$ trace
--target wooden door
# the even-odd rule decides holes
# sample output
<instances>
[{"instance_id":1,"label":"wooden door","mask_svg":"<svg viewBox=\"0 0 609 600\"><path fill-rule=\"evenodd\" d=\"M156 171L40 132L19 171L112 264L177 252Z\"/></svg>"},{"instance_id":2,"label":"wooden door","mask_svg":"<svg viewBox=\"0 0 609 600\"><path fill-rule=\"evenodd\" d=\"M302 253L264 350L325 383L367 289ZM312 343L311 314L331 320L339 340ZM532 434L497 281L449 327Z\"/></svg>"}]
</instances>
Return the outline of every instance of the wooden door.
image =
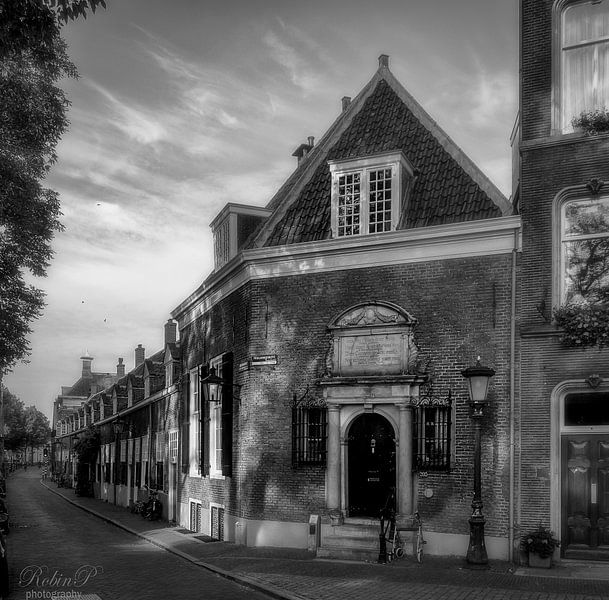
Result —
<instances>
[{"instance_id":1,"label":"wooden door","mask_svg":"<svg viewBox=\"0 0 609 600\"><path fill-rule=\"evenodd\" d=\"M395 438L393 428L387 419L377 414L363 414L356 419L350 428L348 440L348 457L349 465L348 470L349 516L363 516L378 518L381 510L385 505L391 491L395 490L396 476Z\"/></svg>"},{"instance_id":2,"label":"wooden door","mask_svg":"<svg viewBox=\"0 0 609 600\"><path fill-rule=\"evenodd\" d=\"M609 560L609 435L568 434L562 437L562 553L564 557L600 560Z\"/></svg>"}]
</instances>

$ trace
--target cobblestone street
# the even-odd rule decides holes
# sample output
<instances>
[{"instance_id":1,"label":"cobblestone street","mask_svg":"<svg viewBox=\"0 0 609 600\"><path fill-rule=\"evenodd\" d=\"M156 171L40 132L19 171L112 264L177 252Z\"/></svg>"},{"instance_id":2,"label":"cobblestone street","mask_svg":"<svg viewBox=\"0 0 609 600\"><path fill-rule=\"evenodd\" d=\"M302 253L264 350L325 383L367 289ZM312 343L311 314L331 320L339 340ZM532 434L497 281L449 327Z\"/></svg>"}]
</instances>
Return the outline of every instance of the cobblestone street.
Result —
<instances>
[{"instance_id":1,"label":"cobblestone street","mask_svg":"<svg viewBox=\"0 0 609 600\"><path fill-rule=\"evenodd\" d=\"M41 486L39 469L33 467L24 472L19 472L9 478L9 493L7 499L11 513L12 529L8 537L9 569L11 576L11 599L21 600L50 597L39 592L77 592L96 595L104 600L125 599L189 599L264 598L262 594L249 590L179 558L154 545L134 536L75 507ZM79 569L83 581L69 580L76 577ZM91 576L84 584L86 571Z\"/></svg>"},{"instance_id":2,"label":"cobblestone street","mask_svg":"<svg viewBox=\"0 0 609 600\"><path fill-rule=\"evenodd\" d=\"M421 565L407 558L389 565L316 559L306 551L271 548L248 548L228 543L204 543L185 530L162 522L150 523L120 507L90 498L77 498L71 489L59 489L51 482L40 483L37 468L13 475L9 480L9 502L14 525L9 537L10 567L12 574L12 599L32 600L44 596L26 595L28 591L78 591L95 599L184 598L227 599L276 597L291 600L390 600L406 598L410 600L609 600L609 563L564 564L542 574L541 570L515 569L508 563L493 562L488 571L472 571L465 568L462 560L427 557ZM57 577L74 577L76 570L85 565L102 568L84 585L36 585L57 571ZM19 577L25 568L33 565L47 568L43 573L31 572L29 585L19 585Z\"/></svg>"}]
</instances>

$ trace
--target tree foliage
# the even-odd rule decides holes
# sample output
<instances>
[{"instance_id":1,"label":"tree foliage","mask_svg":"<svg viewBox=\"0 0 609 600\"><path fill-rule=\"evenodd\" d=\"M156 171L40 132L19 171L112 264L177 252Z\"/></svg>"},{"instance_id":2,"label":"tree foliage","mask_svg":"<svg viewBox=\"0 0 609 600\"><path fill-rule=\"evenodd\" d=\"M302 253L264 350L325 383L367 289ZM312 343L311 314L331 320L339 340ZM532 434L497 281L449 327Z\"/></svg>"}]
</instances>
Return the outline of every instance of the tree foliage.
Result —
<instances>
[{"instance_id":1,"label":"tree foliage","mask_svg":"<svg viewBox=\"0 0 609 600\"><path fill-rule=\"evenodd\" d=\"M67 53L66 45L61 36L61 25L68 21L82 16L99 5L106 7L103 0L1 0L0 5L0 377L18 361L27 358L30 350L28 339L32 321L41 315L44 305L44 293L26 280L31 276L44 277L53 255L51 244L54 234L62 229L58 193L42 185L56 158L56 146L68 126L67 112L69 101L58 83L65 77L77 77L77 72Z\"/></svg>"},{"instance_id":2,"label":"tree foliage","mask_svg":"<svg viewBox=\"0 0 609 600\"><path fill-rule=\"evenodd\" d=\"M5 426L5 448L15 451L24 448L41 446L49 441L51 433L50 425L47 417L33 406L25 407L22 401L4 387L3 397Z\"/></svg>"}]
</instances>

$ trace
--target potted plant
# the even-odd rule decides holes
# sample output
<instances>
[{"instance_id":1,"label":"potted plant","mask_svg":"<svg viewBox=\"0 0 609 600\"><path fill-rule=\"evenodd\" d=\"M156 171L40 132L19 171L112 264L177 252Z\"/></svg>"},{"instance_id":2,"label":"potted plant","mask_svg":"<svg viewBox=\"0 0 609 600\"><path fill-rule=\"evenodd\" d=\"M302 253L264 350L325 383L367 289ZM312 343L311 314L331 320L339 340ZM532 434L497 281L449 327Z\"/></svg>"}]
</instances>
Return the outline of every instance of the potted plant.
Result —
<instances>
[{"instance_id":1,"label":"potted plant","mask_svg":"<svg viewBox=\"0 0 609 600\"><path fill-rule=\"evenodd\" d=\"M555 538L553 532L543 527L541 523L539 527L521 538L521 546L528 554L529 567L533 567L550 568L552 563L552 557L556 548L560 546L559 540Z\"/></svg>"},{"instance_id":2,"label":"potted plant","mask_svg":"<svg viewBox=\"0 0 609 600\"><path fill-rule=\"evenodd\" d=\"M561 341L565 346L580 348L596 346L600 348L609 345L609 304L590 305L586 304L567 304L554 310L555 325L562 330Z\"/></svg>"},{"instance_id":3,"label":"potted plant","mask_svg":"<svg viewBox=\"0 0 609 600\"><path fill-rule=\"evenodd\" d=\"M609 132L609 109L603 107L602 109L591 110L583 111L577 116L572 119L571 124L575 131L582 131L588 135L595 135L601 133Z\"/></svg>"}]
</instances>

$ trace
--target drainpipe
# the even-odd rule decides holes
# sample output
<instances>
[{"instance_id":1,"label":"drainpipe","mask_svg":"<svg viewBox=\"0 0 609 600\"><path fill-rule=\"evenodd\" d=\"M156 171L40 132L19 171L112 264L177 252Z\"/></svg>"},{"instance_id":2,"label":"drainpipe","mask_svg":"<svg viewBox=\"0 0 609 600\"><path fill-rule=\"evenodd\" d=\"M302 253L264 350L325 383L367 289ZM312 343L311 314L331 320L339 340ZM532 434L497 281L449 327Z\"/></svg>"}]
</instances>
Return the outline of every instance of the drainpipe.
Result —
<instances>
[{"instance_id":1,"label":"drainpipe","mask_svg":"<svg viewBox=\"0 0 609 600\"><path fill-rule=\"evenodd\" d=\"M517 292L516 288L517 280L517 261L518 239L519 233L516 229L514 232L514 241L512 253L511 294L510 342L510 414L509 418L510 426L509 465L509 519L508 528L509 560L514 562L514 542L515 486L515 426L514 422L515 414L515 343L516 313L516 308Z\"/></svg>"}]
</instances>

